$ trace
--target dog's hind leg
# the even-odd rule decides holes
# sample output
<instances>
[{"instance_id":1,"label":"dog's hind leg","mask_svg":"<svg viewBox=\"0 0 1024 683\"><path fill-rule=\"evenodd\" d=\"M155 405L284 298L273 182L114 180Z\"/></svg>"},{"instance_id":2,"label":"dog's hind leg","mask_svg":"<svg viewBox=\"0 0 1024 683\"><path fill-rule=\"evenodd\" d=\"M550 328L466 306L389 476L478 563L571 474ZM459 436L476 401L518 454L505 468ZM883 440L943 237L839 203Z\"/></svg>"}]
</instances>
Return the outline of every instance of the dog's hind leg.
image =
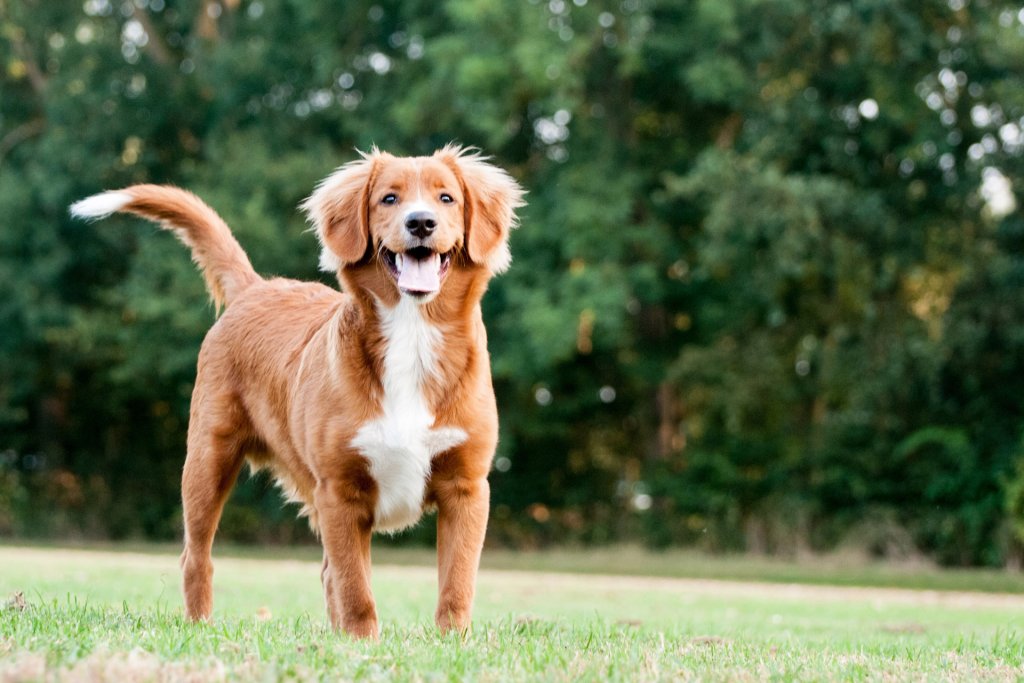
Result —
<instances>
[{"instance_id":1,"label":"dog's hind leg","mask_svg":"<svg viewBox=\"0 0 1024 683\"><path fill-rule=\"evenodd\" d=\"M212 609L213 598L211 549L214 537L224 506L244 461L244 439L241 426L237 421L227 420L215 421L211 413L198 414L194 408L189 428L188 449L182 480L182 495L185 536L181 564L183 572L183 589L187 616L193 620L209 619ZM221 411L221 416L235 411ZM194 395L193 406L198 405Z\"/></svg>"}]
</instances>

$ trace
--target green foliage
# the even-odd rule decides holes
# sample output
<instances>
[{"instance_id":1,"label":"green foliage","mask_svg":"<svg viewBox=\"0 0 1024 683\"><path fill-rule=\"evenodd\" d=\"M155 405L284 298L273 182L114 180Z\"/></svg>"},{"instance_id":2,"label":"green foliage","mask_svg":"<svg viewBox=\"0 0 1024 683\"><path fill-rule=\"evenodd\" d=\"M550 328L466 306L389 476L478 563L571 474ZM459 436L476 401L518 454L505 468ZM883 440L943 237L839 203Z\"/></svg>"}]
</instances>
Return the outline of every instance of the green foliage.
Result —
<instances>
[{"instance_id":1,"label":"green foliage","mask_svg":"<svg viewBox=\"0 0 1024 683\"><path fill-rule=\"evenodd\" d=\"M518 546L642 537L649 542L785 552L832 547L871 521L945 563L998 565L1010 558L1005 529L1021 522L1013 491L1023 416L1023 219L989 193L1002 182L1020 197L1024 175L1024 45L1019 8L1010 3L719 1L346 2L27 0L0 5L0 534L172 537L178 533L177 491L196 350L214 315L186 253L171 237L124 218L93 227L71 222L65 207L88 193L133 182L171 182L194 189L224 215L262 273L316 279L316 245L295 208L320 177L374 143L396 153L425 153L450 140L479 145L530 189L510 272L495 281L484 303L503 427L494 481L493 540ZM265 480L245 482L223 531L239 538L283 541L301 536Z\"/></svg>"},{"instance_id":2,"label":"green foliage","mask_svg":"<svg viewBox=\"0 0 1024 683\"><path fill-rule=\"evenodd\" d=\"M1008 516L1012 540L1019 553L1024 549L1024 447L1018 455L1013 472L1004 483L1006 496L1005 503ZM1022 558L1018 556L1014 558L1018 563Z\"/></svg>"}]
</instances>

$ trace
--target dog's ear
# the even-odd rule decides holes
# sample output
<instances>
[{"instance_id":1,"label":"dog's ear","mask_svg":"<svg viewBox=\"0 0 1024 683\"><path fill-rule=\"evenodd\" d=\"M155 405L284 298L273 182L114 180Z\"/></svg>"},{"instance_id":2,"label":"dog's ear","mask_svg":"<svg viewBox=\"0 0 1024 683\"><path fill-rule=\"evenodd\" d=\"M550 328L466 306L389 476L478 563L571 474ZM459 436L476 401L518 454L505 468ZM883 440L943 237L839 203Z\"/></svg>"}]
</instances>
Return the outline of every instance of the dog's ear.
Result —
<instances>
[{"instance_id":1,"label":"dog's ear","mask_svg":"<svg viewBox=\"0 0 1024 683\"><path fill-rule=\"evenodd\" d=\"M525 192L506 171L490 163L475 149L449 145L435 153L440 159L451 167L459 179L465 200L464 213L467 252L473 262L485 266L493 273L500 273L507 269L511 260L508 244L509 231L517 225L516 209L524 205L523 197Z\"/></svg>"},{"instance_id":2,"label":"dog's ear","mask_svg":"<svg viewBox=\"0 0 1024 683\"><path fill-rule=\"evenodd\" d=\"M360 152L363 158L344 165L317 185L315 192L300 205L315 229L322 248L319 268L328 272L336 272L346 265L356 263L363 259L369 246L369 193L378 164L383 154L374 147L369 154Z\"/></svg>"}]
</instances>

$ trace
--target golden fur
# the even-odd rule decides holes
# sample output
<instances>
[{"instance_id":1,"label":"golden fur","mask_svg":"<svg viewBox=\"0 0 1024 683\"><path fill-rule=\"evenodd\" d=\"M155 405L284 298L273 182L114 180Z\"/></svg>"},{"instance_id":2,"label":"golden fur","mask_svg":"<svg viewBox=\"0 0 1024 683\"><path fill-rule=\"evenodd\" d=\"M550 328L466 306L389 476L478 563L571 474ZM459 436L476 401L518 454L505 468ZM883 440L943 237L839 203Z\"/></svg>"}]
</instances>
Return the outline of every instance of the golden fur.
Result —
<instances>
[{"instance_id":1,"label":"golden fur","mask_svg":"<svg viewBox=\"0 0 1024 683\"><path fill-rule=\"evenodd\" d=\"M414 522L426 507L437 506L439 593L435 620L442 630L468 627L489 507L488 474L497 439L497 414L480 305L489 278L509 265L507 241L523 192L511 177L476 154L450 145L428 157L400 158L375 150L329 176L304 204L324 249L322 263L338 272L342 293L319 284L260 278L220 217L193 194L169 186L139 185L89 198L71 207L76 216L101 217L117 211L133 213L161 223L189 245L216 302L227 306L202 343L192 403L182 487L186 543L182 558L185 605L190 619L208 619L213 608L211 546L223 506L244 462L270 469L291 498L302 503L324 545L322 579L331 623L357 637L377 637L378 619L370 585L370 539L373 529L393 530ZM432 279L439 272L440 289L418 283L415 290L401 291L397 273L412 257ZM417 237L409 226L411 208L431 218L431 233Z\"/></svg>"}]
</instances>

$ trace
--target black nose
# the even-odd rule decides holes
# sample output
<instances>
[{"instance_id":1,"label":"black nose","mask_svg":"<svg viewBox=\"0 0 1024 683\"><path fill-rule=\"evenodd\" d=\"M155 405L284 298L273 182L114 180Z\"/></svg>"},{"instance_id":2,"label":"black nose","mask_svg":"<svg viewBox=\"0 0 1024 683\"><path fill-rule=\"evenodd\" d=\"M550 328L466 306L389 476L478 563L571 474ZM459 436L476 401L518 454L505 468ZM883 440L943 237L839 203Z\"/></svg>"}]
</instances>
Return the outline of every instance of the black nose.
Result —
<instances>
[{"instance_id":1,"label":"black nose","mask_svg":"<svg viewBox=\"0 0 1024 683\"><path fill-rule=\"evenodd\" d=\"M434 230L436 226L436 216L433 212L427 211L416 211L407 215L405 222L406 229L413 235L417 237L422 238L429 236Z\"/></svg>"}]
</instances>

